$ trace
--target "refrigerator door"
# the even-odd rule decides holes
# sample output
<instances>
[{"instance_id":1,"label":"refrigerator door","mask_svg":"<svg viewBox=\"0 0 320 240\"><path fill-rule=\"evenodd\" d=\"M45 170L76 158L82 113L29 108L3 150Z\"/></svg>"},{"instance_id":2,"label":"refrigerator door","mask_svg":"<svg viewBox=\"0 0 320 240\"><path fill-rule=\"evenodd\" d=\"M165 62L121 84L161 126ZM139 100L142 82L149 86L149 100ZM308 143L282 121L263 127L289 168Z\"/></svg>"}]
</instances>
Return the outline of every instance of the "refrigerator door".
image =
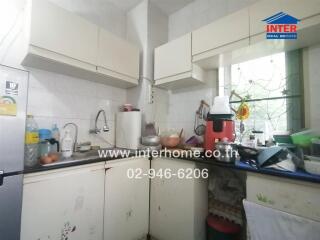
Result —
<instances>
[{"instance_id":1,"label":"refrigerator door","mask_svg":"<svg viewBox=\"0 0 320 240\"><path fill-rule=\"evenodd\" d=\"M3 179L3 182L0 186L0 239L7 240L20 240L20 228L22 201L23 176L24 175L19 174L21 175L8 176Z\"/></svg>"},{"instance_id":2,"label":"refrigerator door","mask_svg":"<svg viewBox=\"0 0 320 240\"><path fill-rule=\"evenodd\" d=\"M26 111L27 101L28 79L29 75L28 72L7 67L0 65L0 157L0 171L4 171L4 173L16 172L23 170L24 162L24 143L25 133Z\"/></svg>"}]
</instances>

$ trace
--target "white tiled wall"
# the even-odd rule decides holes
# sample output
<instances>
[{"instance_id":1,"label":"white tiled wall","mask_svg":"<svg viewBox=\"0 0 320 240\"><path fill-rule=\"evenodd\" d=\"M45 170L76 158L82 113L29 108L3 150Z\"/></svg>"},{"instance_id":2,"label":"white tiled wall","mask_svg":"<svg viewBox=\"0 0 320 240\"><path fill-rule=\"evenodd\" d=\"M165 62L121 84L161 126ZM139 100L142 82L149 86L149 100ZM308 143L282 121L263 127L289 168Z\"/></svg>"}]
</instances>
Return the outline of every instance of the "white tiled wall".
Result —
<instances>
[{"instance_id":1,"label":"white tiled wall","mask_svg":"<svg viewBox=\"0 0 320 240\"><path fill-rule=\"evenodd\" d=\"M258 0L195 0L181 9L174 13L169 16L169 41L183 35L196 29L200 27L210 23L219 18L236 11L242 8L252 4Z\"/></svg>"},{"instance_id":2,"label":"white tiled wall","mask_svg":"<svg viewBox=\"0 0 320 240\"><path fill-rule=\"evenodd\" d=\"M217 90L216 92L217 71L210 71L207 75L207 83L204 85L196 86L169 92L169 104L168 123L168 128L177 130L184 129L184 136L186 140L193 135L195 135L194 130L193 132L194 127L195 113L199 106L201 100L205 100L208 104L212 104L212 99L216 96Z\"/></svg>"},{"instance_id":3,"label":"white tiled wall","mask_svg":"<svg viewBox=\"0 0 320 240\"><path fill-rule=\"evenodd\" d=\"M51 128L53 123L57 123L63 136L62 126L68 122L75 122L79 127L79 141L91 141L93 144L107 147L115 144L115 115L119 105L125 103L126 99L126 90L76 78L35 69L31 69L30 77L28 103L28 113L33 114L40 128ZM108 122L110 129L109 133L103 133L96 135L89 134L89 129L94 128L94 119L99 109L103 109L106 111ZM103 127L103 117L100 115L99 127Z\"/></svg>"}]
</instances>

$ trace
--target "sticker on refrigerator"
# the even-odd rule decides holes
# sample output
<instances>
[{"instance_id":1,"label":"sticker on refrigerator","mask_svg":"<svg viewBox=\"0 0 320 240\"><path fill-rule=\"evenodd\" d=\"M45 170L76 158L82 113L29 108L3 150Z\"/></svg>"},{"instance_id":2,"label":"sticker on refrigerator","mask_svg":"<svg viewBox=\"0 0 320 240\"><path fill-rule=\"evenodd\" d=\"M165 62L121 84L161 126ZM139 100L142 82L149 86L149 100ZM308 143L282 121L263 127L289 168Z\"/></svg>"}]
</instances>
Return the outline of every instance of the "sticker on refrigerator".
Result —
<instances>
[{"instance_id":1,"label":"sticker on refrigerator","mask_svg":"<svg viewBox=\"0 0 320 240\"><path fill-rule=\"evenodd\" d=\"M6 81L5 92L5 94L10 95L18 95L19 87L18 83L17 83L10 81Z\"/></svg>"},{"instance_id":2,"label":"sticker on refrigerator","mask_svg":"<svg viewBox=\"0 0 320 240\"><path fill-rule=\"evenodd\" d=\"M9 96L0 96L0 115L15 116L17 115L17 106L16 101L13 97Z\"/></svg>"}]
</instances>

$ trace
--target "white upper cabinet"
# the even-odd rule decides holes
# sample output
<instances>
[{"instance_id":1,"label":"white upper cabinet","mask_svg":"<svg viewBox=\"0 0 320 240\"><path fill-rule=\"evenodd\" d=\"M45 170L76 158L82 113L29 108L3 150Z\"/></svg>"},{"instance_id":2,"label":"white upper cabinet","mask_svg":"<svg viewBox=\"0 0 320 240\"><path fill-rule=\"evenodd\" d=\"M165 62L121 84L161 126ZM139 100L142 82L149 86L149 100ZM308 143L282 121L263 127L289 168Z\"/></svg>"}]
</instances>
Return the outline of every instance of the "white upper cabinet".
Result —
<instances>
[{"instance_id":1,"label":"white upper cabinet","mask_svg":"<svg viewBox=\"0 0 320 240\"><path fill-rule=\"evenodd\" d=\"M226 16L214 22L192 32L192 54L194 58L193 60L198 60L207 57L213 56L223 52L224 50L231 50L225 47L229 45L240 41L244 41L244 44L247 45L249 36L249 12L247 7L241 10ZM222 51L217 51L220 47Z\"/></svg>"},{"instance_id":2,"label":"white upper cabinet","mask_svg":"<svg viewBox=\"0 0 320 240\"><path fill-rule=\"evenodd\" d=\"M249 7L250 21L250 35L254 35L265 32L266 28L266 24L263 20L278 13L282 11L283 12L293 16L294 17L303 21L304 19L320 14L320 0L310 0L306 1L298 0L262 0L254 4Z\"/></svg>"},{"instance_id":3,"label":"white upper cabinet","mask_svg":"<svg viewBox=\"0 0 320 240\"><path fill-rule=\"evenodd\" d=\"M155 59L154 61L155 65L154 74L155 80L161 79L163 78L172 76L190 71L191 71L192 67L191 54L191 33L190 33L181 37L159 47L155 49Z\"/></svg>"},{"instance_id":4,"label":"white upper cabinet","mask_svg":"<svg viewBox=\"0 0 320 240\"><path fill-rule=\"evenodd\" d=\"M99 32L98 63L98 72L104 74L112 76L115 78L123 79L127 81L129 85L137 85L139 77L139 52L140 52L138 47L100 28Z\"/></svg>"},{"instance_id":5,"label":"white upper cabinet","mask_svg":"<svg viewBox=\"0 0 320 240\"><path fill-rule=\"evenodd\" d=\"M62 61L69 64L87 68L94 71L97 64L97 56L98 48L97 44L98 40L98 27L95 25L72 13L46 1L42 0L33 0L32 3L31 18L30 45L30 51L48 58L55 60Z\"/></svg>"},{"instance_id":6,"label":"white upper cabinet","mask_svg":"<svg viewBox=\"0 0 320 240\"><path fill-rule=\"evenodd\" d=\"M174 88L191 85L203 82L203 74L202 70L198 67L192 64L192 59L191 48L192 44L191 33L189 33L177 39L176 39L156 48L154 54L154 76L157 86L168 88Z\"/></svg>"},{"instance_id":7,"label":"white upper cabinet","mask_svg":"<svg viewBox=\"0 0 320 240\"><path fill-rule=\"evenodd\" d=\"M139 49L131 44L103 30L96 25L89 22L77 15L45 0L33 0L30 9L30 29L28 29L29 39L27 52L22 62L22 65L73 76L119 87L127 88L138 84L139 72Z\"/></svg>"}]
</instances>

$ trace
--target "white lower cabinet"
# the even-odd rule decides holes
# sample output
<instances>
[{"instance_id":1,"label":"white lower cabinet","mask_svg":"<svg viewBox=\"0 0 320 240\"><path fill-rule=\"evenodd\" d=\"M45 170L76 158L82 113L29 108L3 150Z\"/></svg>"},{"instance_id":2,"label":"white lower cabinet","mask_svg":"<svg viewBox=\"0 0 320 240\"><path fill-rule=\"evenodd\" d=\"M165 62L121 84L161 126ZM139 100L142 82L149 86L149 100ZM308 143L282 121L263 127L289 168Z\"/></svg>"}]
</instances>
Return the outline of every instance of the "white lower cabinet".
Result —
<instances>
[{"instance_id":1,"label":"white lower cabinet","mask_svg":"<svg viewBox=\"0 0 320 240\"><path fill-rule=\"evenodd\" d=\"M150 168L150 162L148 158L142 157L136 157L61 169L28 174L24 176L21 240L145 240L149 231L151 236L158 240L205 240L205 220L208 212L207 179L180 179L176 176L167 179L157 176L150 181L147 175ZM157 172L161 169L171 169L171 173L176 173L180 169L193 171L200 167L194 163L188 161L163 158L151 160L152 167Z\"/></svg>"},{"instance_id":2,"label":"white lower cabinet","mask_svg":"<svg viewBox=\"0 0 320 240\"><path fill-rule=\"evenodd\" d=\"M320 191L318 184L294 180L287 179L271 176L262 176L258 174L248 173L246 185L247 191L247 200L261 205L309 219L320 222L320 209L319 207Z\"/></svg>"},{"instance_id":3,"label":"white lower cabinet","mask_svg":"<svg viewBox=\"0 0 320 240\"><path fill-rule=\"evenodd\" d=\"M105 203L104 226L104 240L145 240L148 233L149 219L149 177L141 175L148 173L150 162L147 158L131 158L112 161L106 163L105 192ZM128 177L128 170L132 175Z\"/></svg>"},{"instance_id":4,"label":"white lower cabinet","mask_svg":"<svg viewBox=\"0 0 320 240\"><path fill-rule=\"evenodd\" d=\"M178 176L172 176L175 174L181 169L186 172L188 168L194 171L198 166L193 162L177 159L158 158L151 161L151 168L157 172L160 170L171 169L172 177L167 179L156 177L151 181L150 214L150 235L158 240L205 240L205 221L208 211L207 179L197 179L194 178L190 179L183 178L179 179Z\"/></svg>"},{"instance_id":5,"label":"white lower cabinet","mask_svg":"<svg viewBox=\"0 0 320 240\"><path fill-rule=\"evenodd\" d=\"M30 174L25 175L24 180L23 198L22 219L21 240L97 240L103 239L103 218L104 196L104 180L105 176L104 163L99 163L79 167L75 167Z\"/></svg>"}]
</instances>

